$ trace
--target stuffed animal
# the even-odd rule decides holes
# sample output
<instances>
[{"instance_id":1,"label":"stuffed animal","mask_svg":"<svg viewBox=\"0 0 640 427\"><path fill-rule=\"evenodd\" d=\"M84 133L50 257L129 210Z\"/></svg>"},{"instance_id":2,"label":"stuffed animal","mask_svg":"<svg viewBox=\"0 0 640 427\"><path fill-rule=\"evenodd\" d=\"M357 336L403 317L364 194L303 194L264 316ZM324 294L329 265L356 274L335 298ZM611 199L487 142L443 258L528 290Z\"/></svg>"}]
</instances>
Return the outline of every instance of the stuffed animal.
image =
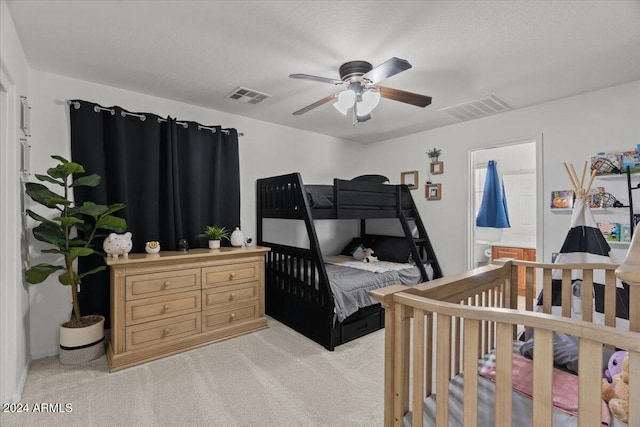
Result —
<instances>
[{"instance_id":1,"label":"stuffed animal","mask_svg":"<svg viewBox=\"0 0 640 427\"><path fill-rule=\"evenodd\" d=\"M613 375L612 384L609 383L607 379L602 378L602 398L607 402L610 409L614 416L625 423L628 422L629 404L629 353L624 351L625 355L620 364L621 369L620 373ZM612 358L617 355L615 353Z\"/></svg>"},{"instance_id":2,"label":"stuffed animal","mask_svg":"<svg viewBox=\"0 0 640 427\"><path fill-rule=\"evenodd\" d=\"M369 263L379 262L378 258L373 255L373 250L367 248L366 250L365 248L365 253L369 253L364 257L365 258L361 261L366 262L371 262Z\"/></svg>"},{"instance_id":3,"label":"stuffed animal","mask_svg":"<svg viewBox=\"0 0 640 427\"><path fill-rule=\"evenodd\" d=\"M622 372L622 363L627 353L626 351L615 351L609 359L608 364L608 368L604 371L605 377L611 384L613 380L613 376Z\"/></svg>"},{"instance_id":4,"label":"stuffed animal","mask_svg":"<svg viewBox=\"0 0 640 427\"><path fill-rule=\"evenodd\" d=\"M378 260L374 255L374 250L370 248L366 248L360 244L354 251L352 255L354 259L365 262L378 262Z\"/></svg>"}]
</instances>

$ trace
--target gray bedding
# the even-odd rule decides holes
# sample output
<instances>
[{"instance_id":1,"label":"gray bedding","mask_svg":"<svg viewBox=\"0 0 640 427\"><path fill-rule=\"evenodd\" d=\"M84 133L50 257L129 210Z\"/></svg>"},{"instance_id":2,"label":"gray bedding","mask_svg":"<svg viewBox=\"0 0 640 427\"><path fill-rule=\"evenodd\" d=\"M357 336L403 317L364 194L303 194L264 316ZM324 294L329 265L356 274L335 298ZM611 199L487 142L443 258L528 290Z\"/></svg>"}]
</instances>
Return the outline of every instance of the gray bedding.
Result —
<instances>
[{"instance_id":1,"label":"gray bedding","mask_svg":"<svg viewBox=\"0 0 640 427\"><path fill-rule=\"evenodd\" d=\"M495 426L495 383L486 378L478 376L478 426ZM463 375L462 373L451 379L449 386L449 414L448 427L463 427ZM531 425L532 403L531 399L513 390L512 395L512 426L526 426ZM565 427L578 426L578 421L577 417L552 407L552 425ZM424 426L435 426L436 395L434 394L424 400L423 407ZM403 417L403 423L404 427L410 427L412 423L412 410ZM478 366L482 367L489 357L488 353L480 359ZM514 353L519 351L522 342L514 340ZM627 424L618 422L612 417L612 426L614 427Z\"/></svg>"},{"instance_id":2,"label":"gray bedding","mask_svg":"<svg viewBox=\"0 0 640 427\"><path fill-rule=\"evenodd\" d=\"M332 292L334 296L336 313L338 321L342 321L351 314L355 313L358 309L379 303L368 293L372 290L396 284L402 284L410 286L422 282L419 269L415 266L404 270L375 273L357 269L329 264L325 264ZM431 266L427 264L427 272L432 272Z\"/></svg>"},{"instance_id":3,"label":"gray bedding","mask_svg":"<svg viewBox=\"0 0 640 427\"><path fill-rule=\"evenodd\" d=\"M478 378L478 426L495 426L495 383L483 377ZM451 380L449 388L449 418L448 427L463 427L463 375L459 374ZM532 400L516 392L512 392L512 426L531 426ZM424 401L423 410L424 426L435 426L435 418L436 396L432 395ZM554 408L553 413L553 426L577 426L577 418ZM410 427L412 422L412 414L410 411L404 418L403 423L404 427Z\"/></svg>"}]
</instances>

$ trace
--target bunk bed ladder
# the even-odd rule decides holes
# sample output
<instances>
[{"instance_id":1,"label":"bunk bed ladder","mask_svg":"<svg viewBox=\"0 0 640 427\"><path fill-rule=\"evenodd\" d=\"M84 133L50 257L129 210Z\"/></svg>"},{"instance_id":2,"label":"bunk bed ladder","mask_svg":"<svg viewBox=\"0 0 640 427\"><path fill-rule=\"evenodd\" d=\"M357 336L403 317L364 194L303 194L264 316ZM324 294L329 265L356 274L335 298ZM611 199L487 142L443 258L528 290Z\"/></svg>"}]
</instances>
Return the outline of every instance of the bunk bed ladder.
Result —
<instances>
[{"instance_id":1,"label":"bunk bed ladder","mask_svg":"<svg viewBox=\"0 0 640 427\"><path fill-rule=\"evenodd\" d=\"M427 281L428 277L424 266L425 262L429 262L433 270L433 279L442 278L442 272L434 250L420 216L408 188L403 188L399 194L401 198L406 191L406 195L411 201L411 213L409 217L405 215L404 211L400 210L398 216L405 235L410 245L412 256L414 260L419 260L416 264L420 270L423 280ZM419 236L415 238L408 221L414 221Z\"/></svg>"}]
</instances>

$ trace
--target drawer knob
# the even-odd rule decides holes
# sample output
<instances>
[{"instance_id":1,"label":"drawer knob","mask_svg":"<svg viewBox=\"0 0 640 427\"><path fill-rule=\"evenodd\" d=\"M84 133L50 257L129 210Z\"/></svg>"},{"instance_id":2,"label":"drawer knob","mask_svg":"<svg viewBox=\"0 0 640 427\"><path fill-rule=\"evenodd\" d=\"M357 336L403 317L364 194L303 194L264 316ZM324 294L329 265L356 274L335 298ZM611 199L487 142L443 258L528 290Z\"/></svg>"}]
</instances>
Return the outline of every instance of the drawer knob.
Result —
<instances>
[{"instance_id":1,"label":"drawer knob","mask_svg":"<svg viewBox=\"0 0 640 427\"><path fill-rule=\"evenodd\" d=\"M234 314L236 313L231 313L230 316L230 320L234 320L236 315Z\"/></svg>"},{"instance_id":2,"label":"drawer knob","mask_svg":"<svg viewBox=\"0 0 640 427\"><path fill-rule=\"evenodd\" d=\"M161 290L165 290L170 284L170 280L169 282L168 280L164 282L161 288Z\"/></svg>"},{"instance_id":3,"label":"drawer knob","mask_svg":"<svg viewBox=\"0 0 640 427\"><path fill-rule=\"evenodd\" d=\"M229 300L233 300L235 298L235 294L233 293L231 293L229 299Z\"/></svg>"},{"instance_id":4,"label":"drawer knob","mask_svg":"<svg viewBox=\"0 0 640 427\"><path fill-rule=\"evenodd\" d=\"M169 304L165 304L162 309L162 311L163 313L168 311L170 307Z\"/></svg>"},{"instance_id":5,"label":"drawer knob","mask_svg":"<svg viewBox=\"0 0 640 427\"><path fill-rule=\"evenodd\" d=\"M236 275L236 273L235 272L231 272L229 275L230 280L231 279L234 279Z\"/></svg>"},{"instance_id":6,"label":"drawer knob","mask_svg":"<svg viewBox=\"0 0 640 427\"><path fill-rule=\"evenodd\" d=\"M169 328L167 328L163 330L163 337L167 336L171 331L171 329Z\"/></svg>"}]
</instances>

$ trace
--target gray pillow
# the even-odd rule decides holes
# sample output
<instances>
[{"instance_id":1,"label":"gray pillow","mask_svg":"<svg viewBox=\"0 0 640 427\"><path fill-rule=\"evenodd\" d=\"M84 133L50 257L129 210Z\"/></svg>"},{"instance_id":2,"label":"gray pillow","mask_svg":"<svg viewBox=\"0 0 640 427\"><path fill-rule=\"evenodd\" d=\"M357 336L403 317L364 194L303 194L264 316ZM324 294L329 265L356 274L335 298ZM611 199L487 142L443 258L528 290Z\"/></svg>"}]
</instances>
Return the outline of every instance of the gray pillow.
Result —
<instances>
[{"instance_id":1,"label":"gray pillow","mask_svg":"<svg viewBox=\"0 0 640 427\"><path fill-rule=\"evenodd\" d=\"M579 342L577 337L572 336L557 332L553 332L554 358L554 364L558 367L568 371L577 375L579 364L578 358L579 350ZM524 356L533 359L533 353L534 339L533 336L520 347L520 353ZM603 365L601 368L602 372L607 367L610 356L613 354L613 351L603 346Z\"/></svg>"}]
</instances>

